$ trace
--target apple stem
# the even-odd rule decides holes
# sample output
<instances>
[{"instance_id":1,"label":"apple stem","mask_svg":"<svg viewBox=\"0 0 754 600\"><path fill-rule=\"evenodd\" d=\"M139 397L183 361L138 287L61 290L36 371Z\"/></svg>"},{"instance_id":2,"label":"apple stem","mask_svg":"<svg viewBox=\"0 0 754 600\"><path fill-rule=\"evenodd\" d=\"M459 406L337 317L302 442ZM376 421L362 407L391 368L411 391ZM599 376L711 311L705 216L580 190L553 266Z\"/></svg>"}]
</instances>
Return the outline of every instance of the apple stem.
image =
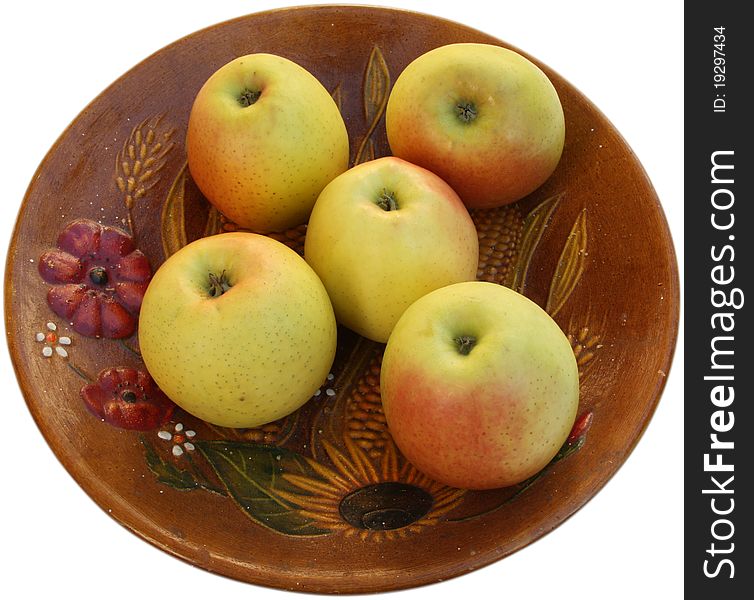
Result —
<instances>
[{"instance_id":1,"label":"apple stem","mask_svg":"<svg viewBox=\"0 0 754 600\"><path fill-rule=\"evenodd\" d=\"M477 341L475 337L471 336L460 336L454 340L457 346L459 353L464 356L469 354L474 346L475 346Z\"/></svg>"},{"instance_id":2,"label":"apple stem","mask_svg":"<svg viewBox=\"0 0 754 600\"><path fill-rule=\"evenodd\" d=\"M388 212L393 211L398 209L398 204L395 198L394 193L383 190L378 199L376 203L379 207Z\"/></svg>"},{"instance_id":3,"label":"apple stem","mask_svg":"<svg viewBox=\"0 0 754 600\"><path fill-rule=\"evenodd\" d=\"M477 110L475 104L471 102L459 102L456 106L457 115L460 120L465 123L469 123L475 119L477 115Z\"/></svg>"},{"instance_id":4,"label":"apple stem","mask_svg":"<svg viewBox=\"0 0 754 600\"><path fill-rule=\"evenodd\" d=\"M262 91L245 89L238 98L238 102L242 107L246 107L250 106L256 102L259 98Z\"/></svg>"},{"instance_id":5,"label":"apple stem","mask_svg":"<svg viewBox=\"0 0 754 600\"><path fill-rule=\"evenodd\" d=\"M220 296L226 292L232 287L227 278L225 271L223 270L219 277L213 273L209 273L208 277L210 286L208 291L210 296L214 298Z\"/></svg>"}]
</instances>

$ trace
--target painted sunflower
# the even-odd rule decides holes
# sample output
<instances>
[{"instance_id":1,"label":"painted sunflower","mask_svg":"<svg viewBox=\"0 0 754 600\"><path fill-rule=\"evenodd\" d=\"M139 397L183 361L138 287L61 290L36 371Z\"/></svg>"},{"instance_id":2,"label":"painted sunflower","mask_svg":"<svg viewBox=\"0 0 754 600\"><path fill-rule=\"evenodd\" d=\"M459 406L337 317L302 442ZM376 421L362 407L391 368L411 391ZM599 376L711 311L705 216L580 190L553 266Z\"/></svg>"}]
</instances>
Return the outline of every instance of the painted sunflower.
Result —
<instances>
[{"instance_id":1,"label":"painted sunflower","mask_svg":"<svg viewBox=\"0 0 754 600\"><path fill-rule=\"evenodd\" d=\"M364 451L348 436L344 436L345 454L324 439L322 444L333 468L311 459L306 459L317 478L303 474L283 473L282 477L301 493L278 490L278 494L287 501L302 508L297 511L301 516L311 520L312 525L348 536L358 535L362 540L378 541L402 538L435 524L445 515L461 504L465 490L448 487L431 479L417 470L398 453L391 439L377 463L373 463Z\"/></svg>"}]
</instances>

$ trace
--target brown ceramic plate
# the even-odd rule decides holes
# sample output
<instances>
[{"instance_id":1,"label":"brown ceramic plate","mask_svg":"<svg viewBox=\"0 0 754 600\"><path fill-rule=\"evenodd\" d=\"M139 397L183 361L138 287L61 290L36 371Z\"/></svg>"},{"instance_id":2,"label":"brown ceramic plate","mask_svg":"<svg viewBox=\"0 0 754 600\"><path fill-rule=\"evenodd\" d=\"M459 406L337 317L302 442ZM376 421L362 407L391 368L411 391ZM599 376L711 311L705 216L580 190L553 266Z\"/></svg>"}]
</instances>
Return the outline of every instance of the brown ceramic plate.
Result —
<instances>
[{"instance_id":1,"label":"brown ceramic plate","mask_svg":"<svg viewBox=\"0 0 754 600\"><path fill-rule=\"evenodd\" d=\"M322 592L370 592L409 587L452 577L503 558L552 530L585 504L621 466L642 434L658 402L674 350L678 323L679 291L675 256L661 206L639 162L606 118L574 88L545 66L562 99L568 127L564 154L558 169L542 188L515 205L474 213L481 244L479 278L512 286L544 306L569 335L581 370L580 425L554 462L536 478L513 488L477 493L447 488L422 476L396 452L383 421L378 384L382 347L342 330L332 377L305 407L289 418L257 430L219 430L177 410L148 411L142 403L144 370L133 329L134 296L143 288L142 251L153 270L171 253L192 239L236 227L208 206L187 173L183 138L193 96L207 77L222 64L242 54L261 51L288 56L313 72L336 98L350 131L353 163L389 153L384 130L384 107L391 84L411 59L436 46L454 42L504 43L461 25L418 14L376 8L328 6L281 10L248 16L200 31L156 53L119 79L85 109L46 155L23 202L8 255L5 306L10 351L27 404L47 441L69 472L102 508L143 539L190 563L240 580L281 588ZM75 300L76 272L64 266L121 264L103 286L84 276L90 290L75 314L58 316L46 299ZM87 410L84 398L100 409L104 400L131 411L134 430L120 428L125 419L110 411L104 421ZM275 236L301 252L305 226ZM51 269L39 264L46 251L54 252ZM109 313L104 325L91 315Z\"/></svg>"}]
</instances>

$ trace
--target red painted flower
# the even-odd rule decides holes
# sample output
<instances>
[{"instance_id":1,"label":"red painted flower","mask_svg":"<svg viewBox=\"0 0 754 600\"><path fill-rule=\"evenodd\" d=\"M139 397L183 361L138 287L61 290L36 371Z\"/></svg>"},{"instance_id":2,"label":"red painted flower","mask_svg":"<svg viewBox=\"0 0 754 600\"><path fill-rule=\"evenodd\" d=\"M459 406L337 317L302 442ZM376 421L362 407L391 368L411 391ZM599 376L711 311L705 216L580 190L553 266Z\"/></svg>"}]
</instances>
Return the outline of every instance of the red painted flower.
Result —
<instances>
[{"instance_id":1,"label":"red painted flower","mask_svg":"<svg viewBox=\"0 0 754 600\"><path fill-rule=\"evenodd\" d=\"M125 429L144 431L155 429L169 421L176 407L158 387L147 373L128 367L115 367L106 369L100 372L96 381L81 388L81 396L88 410L109 424Z\"/></svg>"},{"instance_id":2,"label":"red painted flower","mask_svg":"<svg viewBox=\"0 0 754 600\"><path fill-rule=\"evenodd\" d=\"M91 337L124 338L131 336L136 330L136 320L146 288L151 278L151 269L145 255L136 248L131 237L119 229L101 225L88 219L79 219L70 223L59 235L56 249L45 252L39 259L39 273L45 281L54 285L48 290L47 299L48 305L58 316L67 320L76 332Z\"/></svg>"},{"instance_id":3,"label":"red painted flower","mask_svg":"<svg viewBox=\"0 0 754 600\"><path fill-rule=\"evenodd\" d=\"M585 438L587 432L591 426L593 419L593 412L589 411L582 414L577 418L567 439L567 444L573 444L578 442L580 438Z\"/></svg>"}]
</instances>

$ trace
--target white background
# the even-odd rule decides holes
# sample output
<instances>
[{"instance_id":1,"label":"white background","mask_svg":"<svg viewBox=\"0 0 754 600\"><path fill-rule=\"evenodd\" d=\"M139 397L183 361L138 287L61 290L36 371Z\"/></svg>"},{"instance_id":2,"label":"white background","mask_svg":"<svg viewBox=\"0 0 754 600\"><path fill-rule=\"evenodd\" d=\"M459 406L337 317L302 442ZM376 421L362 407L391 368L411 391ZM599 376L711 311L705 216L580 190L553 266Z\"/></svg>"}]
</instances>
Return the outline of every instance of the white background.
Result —
<instances>
[{"instance_id":1,"label":"white background","mask_svg":"<svg viewBox=\"0 0 754 600\"><path fill-rule=\"evenodd\" d=\"M636 0L630 4L588 0L521 2L375 0L383 5L412 9L459 21L513 44L552 67L589 97L611 120L641 160L655 186L668 217L682 268L683 224L683 2ZM645 435L622 469L592 501L553 533L501 562L451 581L390 595L402 599L471 597L619 599L682 597L683 517L683 374L682 337L661 403ZM240 594L260 599L295 598L290 593L249 586L202 571L165 554L128 532L99 509L59 464L30 417L12 372L5 343L0 350L1 394L0 399L0 518L2 522L0 597L16 598L75 593L78 598L223 598ZM204 3L131 0L124 2L6 2L0 30L1 89L0 168L0 243L4 263L13 223L27 186L44 155L66 126L98 93L136 63L171 42L206 26L247 13L287 5L281 2L212 0Z\"/></svg>"}]
</instances>

